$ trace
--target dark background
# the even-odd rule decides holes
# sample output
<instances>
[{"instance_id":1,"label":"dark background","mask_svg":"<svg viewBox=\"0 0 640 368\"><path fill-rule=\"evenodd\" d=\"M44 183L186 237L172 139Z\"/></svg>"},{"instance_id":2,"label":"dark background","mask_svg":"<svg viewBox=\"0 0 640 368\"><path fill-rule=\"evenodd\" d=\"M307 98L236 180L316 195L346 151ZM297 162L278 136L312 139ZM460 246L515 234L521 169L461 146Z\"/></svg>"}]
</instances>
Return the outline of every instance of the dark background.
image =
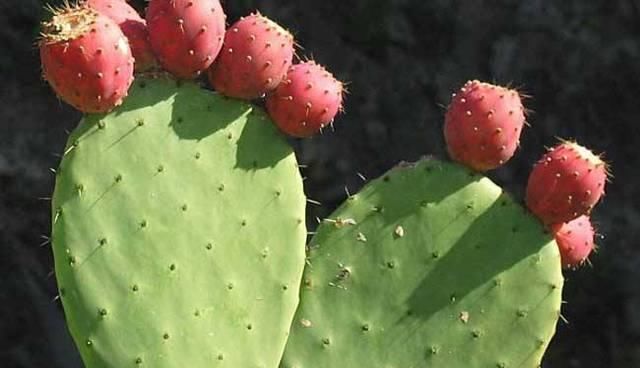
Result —
<instances>
[{"instance_id":1,"label":"dark background","mask_svg":"<svg viewBox=\"0 0 640 368\"><path fill-rule=\"evenodd\" d=\"M513 85L532 96L525 105L532 110L519 153L508 165L489 175L521 198L530 166L557 137L574 138L598 152L606 152L615 176L605 199L593 214L602 235L599 252L591 258L593 266L567 273L563 313L569 324L560 322L543 367L640 367L640 252L638 224L640 217L640 181L637 176L640 114L640 0L512 0L348 0L261 1L235 0L225 4L230 21L256 8L291 29L304 47L300 54L314 57L350 85L345 114L336 121L336 132L294 143L300 162L309 166L304 170L307 195L325 205L310 208L309 218L325 216L345 198L344 185L353 193L363 184L356 173L375 178L401 160L414 160L427 153L445 157L442 134L443 114L451 93L469 78ZM67 135L81 115L59 101L40 77L37 50L34 44L40 19L46 15L39 0L1 0L0 11L0 367L27 367L75 368L81 366L65 327L53 276L51 248L39 245L50 230L49 202L37 198L51 195L54 177L48 169L56 166Z\"/></svg>"}]
</instances>

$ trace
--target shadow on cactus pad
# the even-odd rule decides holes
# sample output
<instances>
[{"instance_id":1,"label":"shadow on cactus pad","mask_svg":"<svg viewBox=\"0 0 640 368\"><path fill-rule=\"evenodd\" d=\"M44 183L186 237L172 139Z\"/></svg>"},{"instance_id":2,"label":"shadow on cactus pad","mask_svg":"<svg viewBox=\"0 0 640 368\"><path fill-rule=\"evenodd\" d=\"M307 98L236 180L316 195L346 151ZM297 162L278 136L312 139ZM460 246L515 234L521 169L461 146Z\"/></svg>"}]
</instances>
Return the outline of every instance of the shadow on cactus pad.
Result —
<instances>
[{"instance_id":1,"label":"shadow on cactus pad","mask_svg":"<svg viewBox=\"0 0 640 368\"><path fill-rule=\"evenodd\" d=\"M87 368L137 367L172 368L276 366L280 359L298 300L297 292L304 264L305 222L305 201L300 174L293 152L264 114L244 103L222 98L191 83L178 84L170 79L138 79L124 104L109 115L87 115L72 134L58 171L53 199L53 247L57 280L68 326Z\"/></svg>"},{"instance_id":2,"label":"shadow on cactus pad","mask_svg":"<svg viewBox=\"0 0 640 368\"><path fill-rule=\"evenodd\" d=\"M331 217L323 222L309 245L308 263L303 279L301 299L281 366L285 368L372 367L418 367L451 368L510 367L537 368L554 331L559 314L563 281L557 247L551 236L545 233L541 224L488 179L457 165L428 159L413 165L402 165L369 184L359 193L350 197Z\"/></svg>"}]
</instances>

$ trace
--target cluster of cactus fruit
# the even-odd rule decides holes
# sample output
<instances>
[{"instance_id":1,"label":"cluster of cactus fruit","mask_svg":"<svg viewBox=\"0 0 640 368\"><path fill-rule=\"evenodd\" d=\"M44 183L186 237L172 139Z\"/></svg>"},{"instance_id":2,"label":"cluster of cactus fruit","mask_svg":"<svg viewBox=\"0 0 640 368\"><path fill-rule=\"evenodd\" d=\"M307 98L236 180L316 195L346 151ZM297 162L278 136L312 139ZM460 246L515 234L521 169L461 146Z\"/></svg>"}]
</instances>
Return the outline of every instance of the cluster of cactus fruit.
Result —
<instances>
[{"instance_id":1,"label":"cluster of cactus fruit","mask_svg":"<svg viewBox=\"0 0 640 368\"><path fill-rule=\"evenodd\" d=\"M365 186L319 225L314 237L307 242L303 185L295 155L280 131L295 137L309 137L331 123L342 107L344 86L322 67L310 61L294 63L296 42L288 31L257 12L226 28L226 18L219 0L150 0L144 21L124 0L90 0L55 10L52 19L44 24L40 46L44 77L62 100L87 113L70 137L58 170L52 204L52 238L56 276L68 326L87 367L282 367L538 367L555 330L560 311L563 280L560 268L580 265L593 249L594 231L588 215L604 192L607 165L583 146L563 141L536 164L527 185L526 209L481 173L506 163L516 153L526 114L518 91L470 80L455 94L447 110L444 132L452 163L431 158L400 165ZM206 75L215 92L203 88L198 76ZM249 101L265 98L266 112Z\"/></svg>"},{"instance_id":2,"label":"cluster of cactus fruit","mask_svg":"<svg viewBox=\"0 0 640 368\"><path fill-rule=\"evenodd\" d=\"M575 142L563 141L546 153L535 165L529 177L526 190L526 203L529 210L541 220L554 235L559 247L563 266L567 268L579 266L585 261L593 249L595 232L588 215L603 195L608 175L608 165L598 156ZM513 156L519 144L520 135L525 124L525 110L519 93L515 90L476 81L469 81L455 94L447 110L444 132L448 150L453 159L477 171L482 172L501 166Z\"/></svg>"},{"instance_id":3,"label":"cluster of cactus fruit","mask_svg":"<svg viewBox=\"0 0 640 368\"><path fill-rule=\"evenodd\" d=\"M293 136L301 137L312 136L332 121L341 109L344 90L342 83L323 67L312 61L292 65L295 52L294 37L278 24L258 13L242 18L225 31L226 18L219 0L189 0L149 1L145 22L125 0L88 0L73 6L69 4L55 11L51 21L44 23L40 45L43 75L61 99L85 113L107 113L122 103L134 79L134 70L139 73L158 71L162 68L180 80L193 80L205 71L214 90L228 97L249 100L266 97L266 105L273 120L281 130Z\"/></svg>"}]
</instances>

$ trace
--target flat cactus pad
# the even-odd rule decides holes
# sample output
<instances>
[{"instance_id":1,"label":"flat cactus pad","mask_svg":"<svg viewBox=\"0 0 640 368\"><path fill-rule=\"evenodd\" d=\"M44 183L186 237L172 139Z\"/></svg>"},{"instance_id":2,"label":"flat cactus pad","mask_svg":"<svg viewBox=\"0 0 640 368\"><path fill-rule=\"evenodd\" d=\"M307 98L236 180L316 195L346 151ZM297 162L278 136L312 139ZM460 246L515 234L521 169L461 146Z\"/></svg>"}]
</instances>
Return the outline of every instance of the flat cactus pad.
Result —
<instances>
[{"instance_id":1,"label":"flat cactus pad","mask_svg":"<svg viewBox=\"0 0 640 368\"><path fill-rule=\"evenodd\" d=\"M361 192L351 197L329 218L323 222L309 245L308 260L301 288L301 303L296 315L281 367L288 368L378 367L383 368L537 368L554 332L561 305L562 280L559 254L553 238L544 232L543 226L490 180L454 164L425 159L415 164L399 166L366 186Z\"/></svg>"},{"instance_id":2,"label":"flat cactus pad","mask_svg":"<svg viewBox=\"0 0 640 368\"><path fill-rule=\"evenodd\" d=\"M179 83L172 80L138 78L124 104L108 115L87 115L71 136L58 172L53 203L53 245L56 275L69 328L87 368L166 367L277 367L298 301L298 290L304 264L305 223L305 201L300 174L293 152L261 109L205 91L192 83Z\"/></svg>"}]
</instances>

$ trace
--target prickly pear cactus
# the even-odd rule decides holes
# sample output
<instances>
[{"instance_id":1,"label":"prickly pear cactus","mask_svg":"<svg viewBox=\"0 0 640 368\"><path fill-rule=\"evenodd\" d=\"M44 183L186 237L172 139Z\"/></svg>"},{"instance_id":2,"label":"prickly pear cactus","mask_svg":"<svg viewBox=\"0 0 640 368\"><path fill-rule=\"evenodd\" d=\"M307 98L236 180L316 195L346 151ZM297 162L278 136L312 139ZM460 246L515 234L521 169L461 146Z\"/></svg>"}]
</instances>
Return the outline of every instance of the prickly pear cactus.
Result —
<instances>
[{"instance_id":1,"label":"prickly pear cactus","mask_svg":"<svg viewBox=\"0 0 640 368\"><path fill-rule=\"evenodd\" d=\"M303 279L301 299L281 366L287 368L371 367L498 368L537 368L554 331L560 309L562 282L559 252L551 236L544 233L542 225L486 178L455 165L430 159L394 169L353 196L320 226L309 246L308 263Z\"/></svg>"},{"instance_id":2,"label":"prickly pear cactus","mask_svg":"<svg viewBox=\"0 0 640 368\"><path fill-rule=\"evenodd\" d=\"M88 368L112 367L275 367L280 359L298 300L298 289L304 263L305 219L303 185L292 151L262 111L247 104L220 97L189 83L138 78L124 104L109 115L88 115L71 136L57 176L53 205L53 245L57 280L70 331Z\"/></svg>"}]
</instances>

